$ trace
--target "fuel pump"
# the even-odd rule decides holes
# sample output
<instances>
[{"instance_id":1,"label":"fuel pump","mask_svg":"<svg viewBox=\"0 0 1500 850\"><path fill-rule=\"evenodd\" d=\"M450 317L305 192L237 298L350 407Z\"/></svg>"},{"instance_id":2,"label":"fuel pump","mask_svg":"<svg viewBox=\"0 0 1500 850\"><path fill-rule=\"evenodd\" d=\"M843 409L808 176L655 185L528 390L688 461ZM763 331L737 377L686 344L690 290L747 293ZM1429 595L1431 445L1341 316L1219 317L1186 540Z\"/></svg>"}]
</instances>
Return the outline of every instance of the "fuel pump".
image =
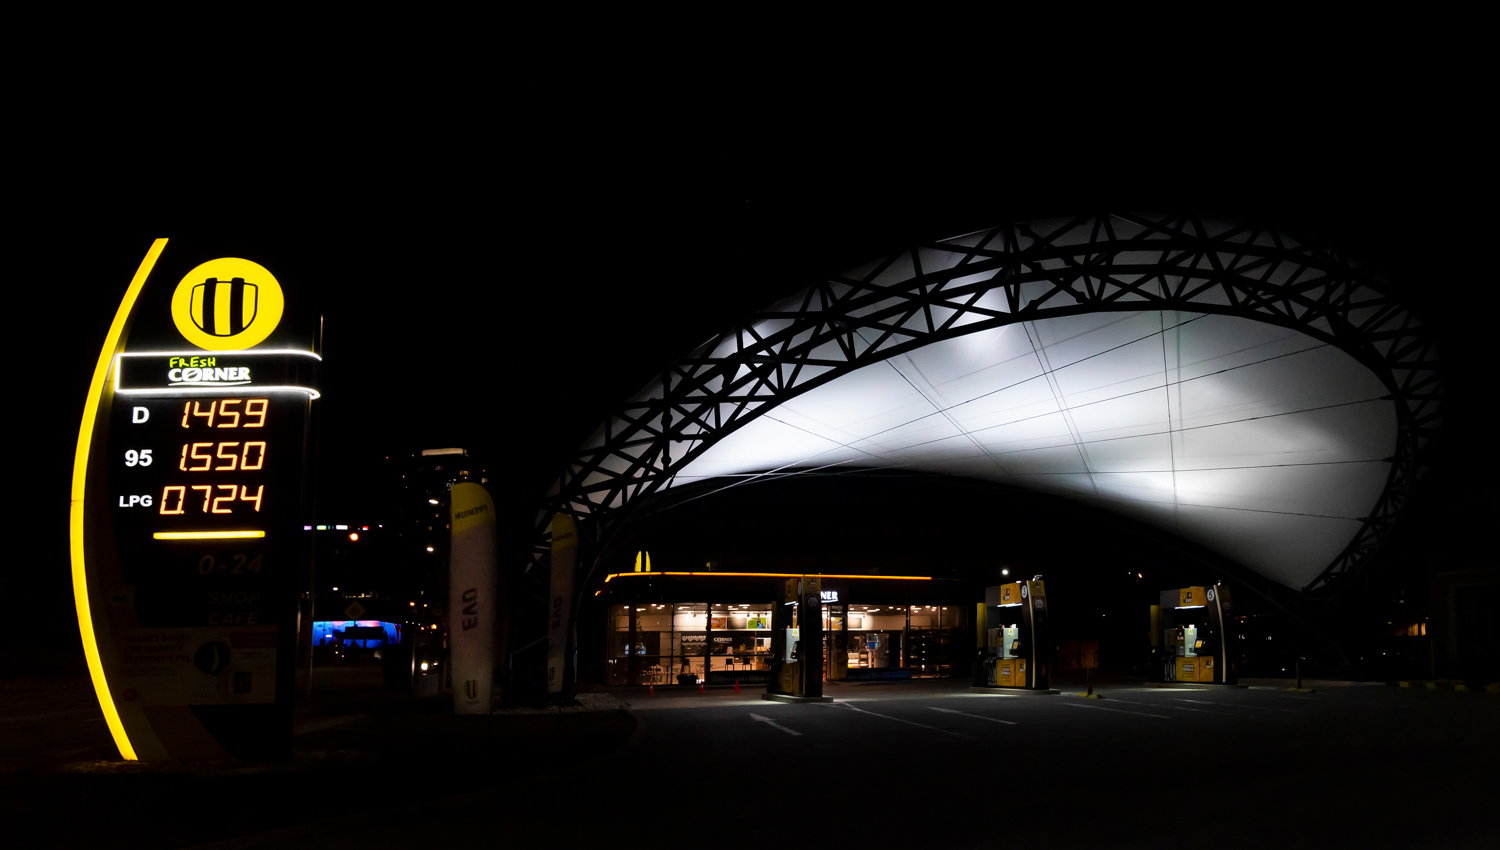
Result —
<instances>
[{"instance_id":1,"label":"fuel pump","mask_svg":"<svg viewBox=\"0 0 1500 850\"><path fill-rule=\"evenodd\" d=\"M803 577L786 580L784 587L783 600L772 612L772 669L766 693L796 698L822 698L823 645L821 577Z\"/></svg>"},{"instance_id":2,"label":"fuel pump","mask_svg":"<svg viewBox=\"0 0 1500 850\"><path fill-rule=\"evenodd\" d=\"M1228 684L1236 684L1236 668L1230 652L1232 645L1233 606L1227 589L1221 583L1210 586L1194 586L1162 591L1159 605L1152 607L1152 626L1153 660L1151 671L1153 681Z\"/></svg>"},{"instance_id":3,"label":"fuel pump","mask_svg":"<svg viewBox=\"0 0 1500 850\"><path fill-rule=\"evenodd\" d=\"M985 604L986 644L982 654L983 686L1037 690L1049 689L1051 650L1050 635L1047 623L1047 602L1044 581L1037 575L1033 580L1016 582L985 588Z\"/></svg>"}]
</instances>

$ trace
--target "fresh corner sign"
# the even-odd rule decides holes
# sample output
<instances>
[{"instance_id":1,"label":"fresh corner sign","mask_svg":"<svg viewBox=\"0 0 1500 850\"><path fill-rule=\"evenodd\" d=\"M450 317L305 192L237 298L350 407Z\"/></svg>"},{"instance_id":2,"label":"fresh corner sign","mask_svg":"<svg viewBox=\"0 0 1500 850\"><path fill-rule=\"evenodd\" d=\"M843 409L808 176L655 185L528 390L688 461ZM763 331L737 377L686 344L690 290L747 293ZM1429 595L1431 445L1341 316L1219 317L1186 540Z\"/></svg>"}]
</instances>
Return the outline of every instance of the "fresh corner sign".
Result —
<instances>
[{"instance_id":1,"label":"fresh corner sign","mask_svg":"<svg viewBox=\"0 0 1500 850\"><path fill-rule=\"evenodd\" d=\"M297 648L298 590L306 584L309 551L301 526L311 507L304 473L312 402L318 398L319 319L305 301L293 297L266 265L205 245L159 239L152 244L118 308L95 366L75 455L70 514L70 551L78 622L92 682L114 740L126 760L282 759L290 755L292 682Z\"/></svg>"},{"instance_id":2,"label":"fresh corner sign","mask_svg":"<svg viewBox=\"0 0 1500 850\"><path fill-rule=\"evenodd\" d=\"M167 382L169 386L230 386L248 384L251 380L249 367L217 367L218 357L183 357L173 356L168 358Z\"/></svg>"}]
</instances>

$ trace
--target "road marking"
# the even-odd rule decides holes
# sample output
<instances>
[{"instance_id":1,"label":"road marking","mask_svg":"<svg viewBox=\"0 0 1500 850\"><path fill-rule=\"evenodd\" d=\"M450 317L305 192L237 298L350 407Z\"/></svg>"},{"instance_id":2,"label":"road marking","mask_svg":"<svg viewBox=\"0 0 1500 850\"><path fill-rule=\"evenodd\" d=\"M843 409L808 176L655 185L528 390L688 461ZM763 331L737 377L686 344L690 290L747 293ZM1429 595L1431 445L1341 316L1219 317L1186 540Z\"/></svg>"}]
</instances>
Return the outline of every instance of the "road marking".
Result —
<instances>
[{"instance_id":1,"label":"road marking","mask_svg":"<svg viewBox=\"0 0 1500 850\"><path fill-rule=\"evenodd\" d=\"M851 704L836 700L832 707L842 706L859 713L863 713L906 724L915 726L944 734L967 739L973 737L946 730L891 716L865 710Z\"/></svg>"},{"instance_id":2,"label":"road marking","mask_svg":"<svg viewBox=\"0 0 1500 850\"><path fill-rule=\"evenodd\" d=\"M1284 709L1268 707L1254 706L1212 702L1199 700L1183 699L1178 698L1180 701L1236 708L1241 708L1266 711L1276 711L1288 713L1302 713L1297 710Z\"/></svg>"},{"instance_id":3,"label":"road marking","mask_svg":"<svg viewBox=\"0 0 1500 850\"><path fill-rule=\"evenodd\" d=\"M1171 719L1166 716L1133 711L1121 709L1115 709L1093 704L1088 704L1064 702L1063 705L1087 709L1102 710L1157 718L1162 719Z\"/></svg>"},{"instance_id":4,"label":"road marking","mask_svg":"<svg viewBox=\"0 0 1500 850\"><path fill-rule=\"evenodd\" d=\"M1205 709L1192 708L1176 706L1162 706L1151 703L1115 699L1111 698L1111 702L1123 702L1123 703L1156 708L1167 710L1174 710L1201 713L1210 713L1231 716L1238 716L1243 717L1243 715L1235 715L1231 712L1213 711Z\"/></svg>"},{"instance_id":5,"label":"road marking","mask_svg":"<svg viewBox=\"0 0 1500 850\"><path fill-rule=\"evenodd\" d=\"M967 717L1010 725L1017 725L1016 721L1012 721L971 714L951 709L928 706L932 710L950 714L954 714Z\"/></svg>"},{"instance_id":6,"label":"road marking","mask_svg":"<svg viewBox=\"0 0 1500 850\"><path fill-rule=\"evenodd\" d=\"M766 717L757 714L751 713L750 716L753 720L765 723L770 726L793 736L801 736L801 733L781 725Z\"/></svg>"}]
</instances>

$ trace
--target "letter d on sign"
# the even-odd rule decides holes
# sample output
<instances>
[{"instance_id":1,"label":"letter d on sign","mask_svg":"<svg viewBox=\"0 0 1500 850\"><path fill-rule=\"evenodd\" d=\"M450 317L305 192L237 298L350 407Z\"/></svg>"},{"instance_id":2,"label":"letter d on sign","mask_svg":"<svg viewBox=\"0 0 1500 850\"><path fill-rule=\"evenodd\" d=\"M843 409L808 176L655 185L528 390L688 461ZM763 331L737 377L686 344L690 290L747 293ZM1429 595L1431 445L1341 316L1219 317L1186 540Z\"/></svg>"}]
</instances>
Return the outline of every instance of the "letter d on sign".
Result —
<instances>
[{"instance_id":1,"label":"letter d on sign","mask_svg":"<svg viewBox=\"0 0 1500 850\"><path fill-rule=\"evenodd\" d=\"M132 423L137 424L146 422L149 418L149 409L144 407L134 406L132 409Z\"/></svg>"}]
</instances>

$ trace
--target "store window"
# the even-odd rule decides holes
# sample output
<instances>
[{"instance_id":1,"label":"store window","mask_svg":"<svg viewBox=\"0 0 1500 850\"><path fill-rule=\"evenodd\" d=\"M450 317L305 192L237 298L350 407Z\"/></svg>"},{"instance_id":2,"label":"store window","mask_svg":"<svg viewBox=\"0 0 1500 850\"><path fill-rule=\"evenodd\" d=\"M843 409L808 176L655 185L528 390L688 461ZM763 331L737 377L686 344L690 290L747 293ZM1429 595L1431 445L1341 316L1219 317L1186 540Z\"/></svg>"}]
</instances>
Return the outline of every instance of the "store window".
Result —
<instances>
[{"instance_id":1,"label":"store window","mask_svg":"<svg viewBox=\"0 0 1500 850\"><path fill-rule=\"evenodd\" d=\"M955 606L918 605L909 607L910 626L908 638L909 652L908 662L914 677L945 677L954 675L957 651L962 644L962 625L959 621L959 608Z\"/></svg>"},{"instance_id":2,"label":"store window","mask_svg":"<svg viewBox=\"0 0 1500 850\"><path fill-rule=\"evenodd\" d=\"M720 682L770 671L773 605L765 603L638 603L613 605L609 609L609 651L607 681L611 685L696 684L701 681ZM852 671L885 671L918 677L952 677L967 669L958 654L966 639L961 606L837 604L824 607L825 675L847 679ZM832 659L835 652L846 660L843 668ZM867 677L856 672L852 678Z\"/></svg>"},{"instance_id":3,"label":"store window","mask_svg":"<svg viewBox=\"0 0 1500 850\"><path fill-rule=\"evenodd\" d=\"M673 620L674 636L674 651L663 681L690 684L696 683L705 677L708 649L708 605L704 603L679 603L674 606Z\"/></svg>"},{"instance_id":4,"label":"store window","mask_svg":"<svg viewBox=\"0 0 1500 850\"><path fill-rule=\"evenodd\" d=\"M858 605L850 604L847 615L847 646L848 670L904 667L904 657L906 622L906 608L902 606L878 605Z\"/></svg>"},{"instance_id":5,"label":"store window","mask_svg":"<svg viewBox=\"0 0 1500 850\"><path fill-rule=\"evenodd\" d=\"M615 605L610 607L609 622L610 647L606 680L611 685L640 684L652 681L651 677L666 663L670 663L673 627L670 605L645 603L630 605Z\"/></svg>"},{"instance_id":6,"label":"store window","mask_svg":"<svg viewBox=\"0 0 1500 850\"><path fill-rule=\"evenodd\" d=\"M735 674L770 670L771 619L771 606L763 604L719 604L712 607L708 642L710 647L709 659L711 671L721 671L731 677Z\"/></svg>"}]
</instances>

